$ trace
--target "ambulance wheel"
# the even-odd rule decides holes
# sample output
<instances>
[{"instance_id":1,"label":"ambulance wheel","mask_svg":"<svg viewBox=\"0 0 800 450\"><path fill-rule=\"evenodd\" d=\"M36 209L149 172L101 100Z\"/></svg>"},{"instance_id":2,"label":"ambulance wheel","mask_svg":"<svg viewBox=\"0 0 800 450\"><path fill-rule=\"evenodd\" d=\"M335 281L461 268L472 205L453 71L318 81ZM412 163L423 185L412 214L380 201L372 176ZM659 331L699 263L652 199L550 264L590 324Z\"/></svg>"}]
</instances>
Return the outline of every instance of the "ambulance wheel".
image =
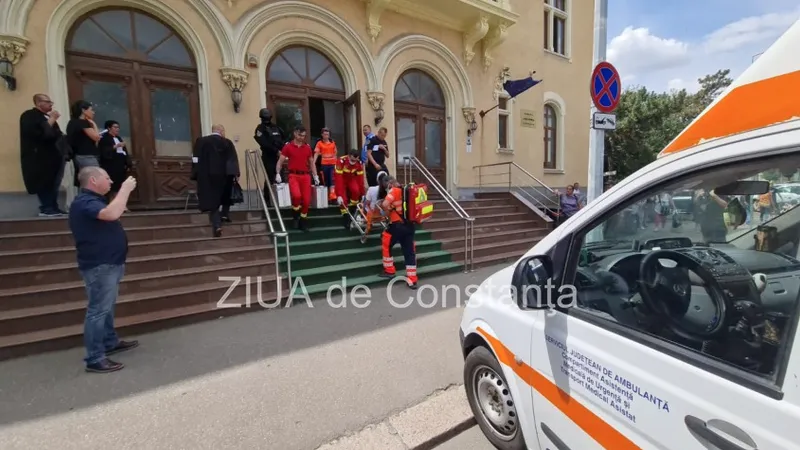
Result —
<instances>
[{"instance_id":1,"label":"ambulance wheel","mask_svg":"<svg viewBox=\"0 0 800 450\"><path fill-rule=\"evenodd\" d=\"M478 424L486 438L497 448L503 450L525 450L526 446L519 423L516 405L502 371L500 364L486 347L478 347L469 353L465 361L464 378L466 392L469 404Z\"/></svg>"}]
</instances>

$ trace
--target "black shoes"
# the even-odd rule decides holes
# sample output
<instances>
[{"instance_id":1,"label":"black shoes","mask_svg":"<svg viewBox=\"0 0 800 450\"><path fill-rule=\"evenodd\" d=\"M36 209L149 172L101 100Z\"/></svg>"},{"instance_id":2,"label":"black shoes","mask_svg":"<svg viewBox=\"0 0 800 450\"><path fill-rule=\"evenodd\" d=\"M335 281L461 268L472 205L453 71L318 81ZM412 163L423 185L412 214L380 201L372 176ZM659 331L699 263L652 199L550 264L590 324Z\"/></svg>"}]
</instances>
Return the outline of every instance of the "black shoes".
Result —
<instances>
[{"instance_id":1,"label":"black shoes","mask_svg":"<svg viewBox=\"0 0 800 450\"><path fill-rule=\"evenodd\" d=\"M342 215L342 223L345 230L349 230L351 225L351 221L348 215L347 214L343 214L345 215Z\"/></svg>"},{"instance_id":2,"label":"black shoes","mask_svg":"<svg viewBox=\"0 0 800 450\"><path fill-rule=\"evenodd\" d=\"M85 370L91 373L108 373L117 371L124 368L124 364L111 360L106 357L106 358L97 363L86 365ZM127 341L120 340L114 348L106 351L106 356L107 356L123 352L135 348L139 346L139 342L135 340Z\"/></svg>"},{"instance_id":3,"label":"black shoes","mask_svg":"<svg viewBox=\"0 0 800 450\"><path fill-rule=\"evenodd\" d=\"M85 367L86 372L95 373L108 373L117 371L123 369L124 365L107 358L97 363L88 365Z\"/></svg>"},{"instance_id":4,"label":"black shoes","mask_svg":"<svg viewBox=\"0 0 800 450\"><path fill-rule=\"evenodd\" d=\"M135 340L131 341L124 341L120 340L114 348L106 351L107 356L122 352L138 347L139 342Z\"/></svg>"}]
</instances>

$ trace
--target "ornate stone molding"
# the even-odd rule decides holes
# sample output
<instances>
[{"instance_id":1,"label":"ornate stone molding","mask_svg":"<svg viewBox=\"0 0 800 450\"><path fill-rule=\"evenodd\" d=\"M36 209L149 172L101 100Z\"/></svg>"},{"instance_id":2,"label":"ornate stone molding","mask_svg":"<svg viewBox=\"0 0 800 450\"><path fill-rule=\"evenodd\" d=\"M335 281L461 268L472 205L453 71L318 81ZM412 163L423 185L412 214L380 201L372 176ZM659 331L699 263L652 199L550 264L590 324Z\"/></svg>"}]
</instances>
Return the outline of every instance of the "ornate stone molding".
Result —
<instances>
[{"instance_id":1,"label":"ornate stone molding","mask_svg":"<svg viewBox=\"0 0 800 450\"><path fill-rule=\"evenodd\" d=\"M508 24L503 22L492 27L483 43L483 68L485 72L493 65L493 58L491 54L492 50L499 46L508 37Z\"/></svg>"},{"instance_id":2,"label":"ornate stone molding","mask_svg":"<svg viewBox=\"0 0 800 450\"><path fill-rule=\"evenodd\" d=\"M476 119L476 108L474 107L463 107L462 109L462 113L468 127L470 126L472 122Z\"/></svg>"},{"instance_id":3,"label":"ornate stone molding","mask_svg":"<svg viewBox=\"0 0 800 450\"><path fill-rule=\"evenodd\" d=\"M242 91L248 82L249 76L249 72L241 69L226 67L220 68L222 79L231 91L237 90Z\"/></svg>"},{"instance_id":4,"label":"ornate stone molding","mask_svg":"<svg viewBox=\"0 0 800 450\"><path fill-rule=\"evenodd\" d=\"M385 94L381 92L367 92L367 98L371 106L374 111L378 111L383 109L383 105L385 98Z\"/></svg>"},{"instance_id":5,"label":"ornate stone molding","mask_svg":"<svg viewBox=\"0 0 800 450\"><path fill-rule=\"evenodd\" d=\"M507 67L503 67L503 68L495 79L495 83L494 87L493 96L494 100L497 101L499 97L499 93L505 91L503 86L505 82L511 78L510 68L506 66Z\"/></svg>"},{"instance_id":6,"label":"ornate stone molding","mask_svg":"<svg viewBox=\"0 0 800 450\"><path fill-rule=\"evenodd\" d=\"M368 33L374 43L379 35L382 28L379 22L381 15L391 0L367 0L367 10L366 8L368 22L367 27Z\"/></svg>"},{"instance_id":7,"label":"ornate stone molding","mask_svg":"<svg viewBox=\"0 0 800 450\"><path fill-rule=\"evenodd\" d=\"M20 36L10 35L0 35L0 59L8 60L13 65L17 65L25 53L29 42L26 38Z\"/></svg>"},{"instance_id":8,"label":"ornate stone molding","mask_svg":"<svg viewBox=\"0 0 800 450\"><path fill-rule=\"evenodd\" d=\"M479 41L485 37L489 30L489 17L482 13L479 19L469 31L464 34L464 53L463 55L466 66L469 66L475 55L474 47Z\"/></svg>"},{"instance_id":9,"label":"ornate stone molding","mask_svg":"<svg viewBox=\"0 0 800 450\"><path fill-rule=\"evenodd\" d=\"M241 103L243 98L242 91L248 82L249 74L247 71L240 69L228 67L224 67L220 69L223 80L231 91L231 97L233 104L234 110L237 114L239 112Z\"/></svg>"}]
</instances>

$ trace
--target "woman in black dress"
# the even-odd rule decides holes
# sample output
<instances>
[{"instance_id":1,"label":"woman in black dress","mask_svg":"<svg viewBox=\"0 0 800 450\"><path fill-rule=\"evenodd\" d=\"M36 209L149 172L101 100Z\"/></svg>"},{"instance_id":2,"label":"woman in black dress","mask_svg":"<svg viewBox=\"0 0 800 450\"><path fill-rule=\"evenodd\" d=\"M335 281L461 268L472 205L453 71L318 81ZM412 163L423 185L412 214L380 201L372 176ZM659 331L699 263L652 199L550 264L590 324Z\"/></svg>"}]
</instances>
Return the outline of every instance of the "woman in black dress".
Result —
<instances>
[{"instance_id":1,"label":"woman in black dress","mask_svg":"<svg viewBox=\"0 0 800 450\"><path fill-rule=\"evenodd\" d=\"M112 181L111 189L109 194L112 200L129 174L128 173L132 166L132 163L127 151L126 144L119 135L120 131L120 126L118 122L113 120L107 120L104 125L104 130L98 145L100 153L100 165L109 175Z\"/></svg>"}]
</instances>

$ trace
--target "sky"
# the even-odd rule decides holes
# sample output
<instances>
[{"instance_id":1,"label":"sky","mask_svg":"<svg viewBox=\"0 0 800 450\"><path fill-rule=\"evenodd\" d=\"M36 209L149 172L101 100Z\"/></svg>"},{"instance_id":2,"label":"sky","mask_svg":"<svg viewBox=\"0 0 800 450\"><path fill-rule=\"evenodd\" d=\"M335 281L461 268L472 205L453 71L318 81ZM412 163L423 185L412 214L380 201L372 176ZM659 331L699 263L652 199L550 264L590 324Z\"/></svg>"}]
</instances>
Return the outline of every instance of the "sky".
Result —
<instances>
[{"instance_id":1,"label":"sky","mask_svg":"<svg viewBox=\"0 0 800 450\"><path fill-rule=\"evenodd\" d=\"M696 79L721 69L730 69L734 79L751 64L753 57L763 52L800 17L800 0L673 0L669 2L654 0L608 0L607 31L608 35L607 58L618 70L622 79L623 87L644 86L650 90L659 92L683 88L695 93L699 87Z\"/></svg>"}]
</instances>

